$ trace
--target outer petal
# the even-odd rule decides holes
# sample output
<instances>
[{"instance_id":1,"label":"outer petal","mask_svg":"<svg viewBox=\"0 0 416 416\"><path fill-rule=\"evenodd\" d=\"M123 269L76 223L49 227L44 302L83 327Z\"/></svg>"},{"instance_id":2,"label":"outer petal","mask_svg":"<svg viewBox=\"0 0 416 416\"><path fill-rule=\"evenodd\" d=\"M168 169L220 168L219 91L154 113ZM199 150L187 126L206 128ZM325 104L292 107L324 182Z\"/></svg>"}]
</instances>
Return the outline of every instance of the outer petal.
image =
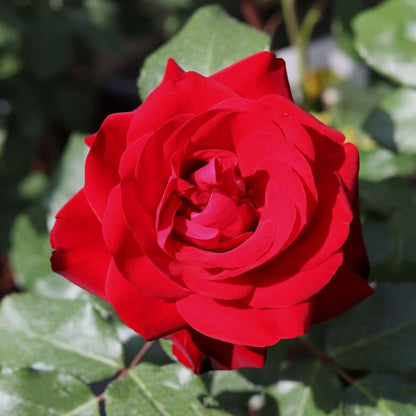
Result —
<instances>
[{"instance_id":1,"label":"outer petal","mask_svg":"<svg viewBox=\"0 0 416 416\"><path fill-rule=\"evenodd\" d=\"M83 188L70 199L66 205L58 212L55 224L51 232L50 239L51 245L55 250L52 255L51 261L53 270L79 286L106 300L105 289L105 282L110 259L110 255L102 237L101 225L92 211L86 200Z\"/></svg>"},{"instance_id":2,"label":"outer petal","mask_svg":"<svg viewBox=\"0 0 416 416\"><path fill-rule=\"evenodd\" d=\"M167 337L173 341L172 350L181 363L189 367L197 374L212 370L227 370L251 367L259 368L263 366L265 362L267 352L266 348L249 347L222 342L205 336L190 328L173 333Z\"/></svg>"},{"instance_id":3,"label":"outer petal","mask_svg":"<svg viewBox=\"0 0 416 416\"><path fill-rule=\"evenodd\" d=\"M173 282L148 259L126 225L121 198L120 186L116 186L113 190L110 195L106 211L103 220L103 230L104 238L107 244L117 266L127 280L138 290L146 296L161 298L167 300L172 300L180 298L187 295L187 291L181 288Z\"/></svg>"},{"instance_id":4,"label":"outer petal","mask_svg":"<svg viewBox=\"0 0 416 416\"><path fill-rule=\"evenodd\" d=\"M283 252L270 261L261 272L263 277L268 279L272 276L293 275L299 272L316 267L325 261L335 253L341 250L347 240L353 215L345 190L337 175L322 164L314 171L317 177L318 201L318 207L311 223L297 239ZM328 276L321 276L320 284L324 284Z\"/></svg>"},{"instance_id":5,"label":"outer petal","mask_svg":"<svg viewBox=\"0 0 416 416\"><path fill-rule=\"evenodd\" d=\"M354 204L354 219L351 224L349 237L344 247L344 262L338 271L328 284L318 295L316 299L316 304L313 316L313 324L324 320L329 319L343 312L373 293L374 291L365 281L369 273L369 266L362 235L359 211L358 196L355 197Z\"/></svg>"},{"instance_id":6,"label":"outer petal","mask_svg":"<svg viewBox=\"0 0 416 416\"><path fill-rule=\"evenodd\" d=\"M324 124L298 106L281 95L271 95L261 98L260 102L266 103L275 107L288 114L310 131L311 130L318 132L323 136L329 138L335 142L342 144L345 140L345 136L340 132ZM319 146L315 149L319 151Z\"/></svg>"},{"instance_id":7,"label":"outer petal","mask_svg":"<svg viewBox=\"0 0 416 416\"><path fill-rule=\"evenodd\" d=\"M106 286L106 292L108 300L113 306L116 312L125 323L141 335L147 340L153 340L162 337L186 327L186 323L178 313L174 303L169 303L160 299L147 297L138 291L122 276L113 262L111 262L109 267Z\"/></svg>"},{"instance_id":8,"label":"outer petal","mask_svg":"<svg viewBox=\"0 0 416 416\"><path fill-rule=\"evenodd\" d=\"M356 196L357 184L358 180L359 158L359 154L356 146L350 143L345 143L344 147L345 151L345 159L338 171L338 175L342 180L350 201L353 203Z\"/></svg>"},{"instance_id":9,"label":"outer petal","mask_svg":"<svg viewBox=\"0 0 416 416\"><path fill-rule=\"evenodd\" d=\"M273 266L269 267L267 264L263 267L252 271L250 274L259 276L258 283L253 295L248 303L251 306L260 308L271 307L278 307L276 308L287 307L302 302L315 295L328 283L342 263L343 256L341 252L337 252L322 263L313 268L301 271L291 276L277 276L273 274ZM262 269L267 271L266 276L262 276Z\"/></svg>"},{"instance_id":10,"label":"outer petal","mask_svg":"<svg viewBox=\"0 0 416 416\"><path fill-rule=\"evenodd\" d=\"M169 58L166 66L164 76L162 80L161 84L176 80L178 79L185 74L185 71L176 63L174 59L170 58Z\"/></svg>"},{"instance_id":11,"label":"outer petal","mask_svg":"<svg viewBox=\"0 0 416 416\"><path fill-rule=\"evenodd\" d=\"M270 94L278 94L292 100L292 97L288 81L284 60L276 57L275 54L268 52L260 52L236 63L212 75L211 78L221 82L231 88L243 97L252 98L258 98Z\"/></svg>"},{"instance_id":12,"label":"outer petal","mask_svg":"<svg viewBox=\"0 0 416 416\"><path fill-rule=\"evenodd\" d=\"M210 298L197 295L190 295L176 303L179 312L192 328L205 335L219 340L235 344L261 347L273 345L282 338L293 338L305 334L308 329L313 306L312 302L301 303L288 308L272 309L262 309L250 308L239 302L216 301Z\"/></svg>"},{"instance_id":13,"label":"outer petal","mask_svg":"<svg viewBox=\"0 0 416 416\"><path fill-rule=\"evenodd\" d=\"M161 84L153 91L135 113L128 134L128 143L130 144L143 134L154 131L174 117L183 114L198 114L207 110L217 103L225 99L235 97L236 93L221 83L193 72L187 72L181 78Z\"/></svg>"},{"instance_id":14,"label":"outer petal","mask_svg":"<svg viewBox=\"0 0 416 416\"><path fill-rule=\"evenodd\" d=\"M126 147L126 135L134 112L114 114L106 118L96 135L95 139L92 143L91 148L86 161L85 172L85 191L87 198L98 218L102 220L107 202L108 196L112 188L118 184L120 180L118 172L120 158Z\"/></svg>"}]
</instances>

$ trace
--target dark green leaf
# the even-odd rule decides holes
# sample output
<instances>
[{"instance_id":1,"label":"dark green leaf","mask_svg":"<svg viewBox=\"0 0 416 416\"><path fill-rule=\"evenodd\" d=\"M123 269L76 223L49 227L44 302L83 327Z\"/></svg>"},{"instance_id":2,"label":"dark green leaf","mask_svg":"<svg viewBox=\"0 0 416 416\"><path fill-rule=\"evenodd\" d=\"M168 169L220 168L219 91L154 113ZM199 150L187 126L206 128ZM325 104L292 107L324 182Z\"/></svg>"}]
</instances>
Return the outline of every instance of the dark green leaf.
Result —
<instances>
[{"instance_id":1,"label":"dark green leaf","mask_svg":"<svg viewBox=\"0 0 416 416\"><path fill-rule=\"evenodd\" d=\"M26 294L8 296L3 300L0 309L0 366L6 368L14 368L32 366L39 368L58 369L62 372L69 373L80 377L89 382L112 376L122 367L121 345L115 333L113 326L100 315L89 302L47 299Z\"/></svg>"},{"instance_id":2,"label":"dark green leaf","mask_svg":"<svg viewBox=\"0 0 416 416\"><path fill-rule=\"evenodd\" d=\"M8 373L0 374L0 416L99 416L97 399L91 392L87 386L72 376L49 372L38 371L29 369Z\"/></svg>"},{"instance_id":3,"label":"dark green leaf","mask_svg":"<svg viewBox=\"0 0 416 416\"><path fill-rule=\"evenodd\" d=\"M416 153L416 90L410 89L400 88L383 98L378 107L375 111L371 113L364 126L371 136L377 140L382 145L395 151L406 153Z\"/></svg>"},{"instance_id":4,"label":"dark green leaf","mask_svg":"<svg viewBox=\"0 0 416 416\"><path fill-rule=\"evenodd\" d=\"M139 416L143 415L150 416L178 416L226 415L228 414L218 409L214 401L209 397L203 382L188 369L180 364L172 364L159 367L147 363L143 363L130 371L127 376L120 380L111 383L105 394L107 414L113 416Z\"/></svg>"},{"instance_id":5,"label":"dark green leaf","mask_svg":"<svg viewBox=\"0 0 416 416\"><path fill-rule=\"evenodd\" d=\"M139 79L139 90L143 100L159 84L163 76L168 57L174 58L185 71L192 70L207 76L251 54L268 49L270 38L265 34L237 21L226 14L219 6L211 5L200 9L195 12L185 26L177 35L147 58L141 72Z\"/></svg>"},{"instance_id":6,"label":"dark green leaf","mask_svg":"<svg viewBox=\"0 0 416 416\"><path fill-rule=\"evenodd\" d=\"M414 300L416 295L416 283L403 283L397 284L381 283L376 286L376 293L345 313L328 323L327 340L327 353L339 364L346 368L385 371L395 370L403 371L415 368L416 362L416 304Z\"/></svg>"},{"instance_id":7,"label":"dark green leaf","mask_svg":"<svg viewBox=\"0 0 416 416\"><path fill-rule=\"evenodd\" d=\"M305 360L291 363L288 367L279 374L279 381L267 389L268 393L277 400L279 410L279 414L286 416L321 416L333 414L338 405L341 394L341 384L335 373L330 370L319 361Z\"/></svg>"},{"instance_id":8,"label":"dark green leaf","mask_svg":"<svg viewBox=\"0 0 416 416\"><path fill-rule=\"evenodd\" d=\"M265 366L260 370L254 368L250 368L244 369L239 370L244 377L248 380L255 384L260 385L267 385L272 383L276 381L280 366L285 359L288 353L289 349L292 344L292 340L281 340L275 345L268 348L267 355L267 360Z\"/></svg>"},{"instance_id":9,"label":"dark green leaf","mask_svg":"<svg viewBox=\"0 0 416 416\"><path fill-rule=\"evenodd\" d=\"M394 80L407 85L416 86L416 33L414 28L416 23L416 3L412 0L387 0L376 7L359 14L353 21L353 29L355 33L355 45L362 58L374 69Z\"/></svg>"},{"instance_id":10,"label":"dark green leaf","mask_svg":"<svg viewBox=\"0 0 416 416\"><path fill-rule=\"evenodd\" d=\"M416 238L416 217L414 213L416 209L416 186L410 181L403 178L391 178L381 182L374 182L360 181L361 209L365 214L363 226L364 235L372 269L371 280L379 281L384 280L395 281L416 279L416 260L414 248L414 242Z\"/></svg>"},{"instance_id":11,"label":"dark green leaf","mask_svg":"<svg viewBox=\"0 0 416 416\"><path fill-rule=\"evenodd\" d=\"M389 216L400 210L406 209L408 207L416 207L416 186L411 182L404 178L390 178L380 182L360 181L360 196L362 200L362 207L364 211L369 211L383 215Z\"/></svg>"},{"instance_id":12,"label":"dark green leaf","mask_svg":"<svg viewBox=\"0 0 416 416\"><path fill-rule=\"evenodd\" d=\"M340 409L340 415L345 416L414 416L416 413L416 387L407 383L402 379L394 375L373 373L358 381L354 386L351 386L345 391L342 405Z\"/></svg>"},{"instance_id":13,"label":"dark green leaf","mask_svg":"<svg viewBox=\"0 0 416 416\"><path fill-rule=\"evenodd\" d=\"M217 371L212 373L212 379L210 385L210 393L219 403L221 407L233 415L247 415L250 402L250 400L258 400L261 408L264 403L264 399L263 386L257 385L253 383L243 376L241 372L233 370L235 371ZM262 370L255 369L261 374Z\"/></svg>"}]
</instances>

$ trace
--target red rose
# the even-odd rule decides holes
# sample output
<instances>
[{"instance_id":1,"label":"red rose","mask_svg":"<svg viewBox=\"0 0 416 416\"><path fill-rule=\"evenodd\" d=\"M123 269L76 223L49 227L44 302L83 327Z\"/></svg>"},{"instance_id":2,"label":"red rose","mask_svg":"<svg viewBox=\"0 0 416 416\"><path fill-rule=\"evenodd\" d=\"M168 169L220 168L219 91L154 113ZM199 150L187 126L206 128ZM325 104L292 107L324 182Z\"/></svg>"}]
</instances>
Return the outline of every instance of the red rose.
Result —
<instances>
[{"instance_id":1,"label":"red rose","mask_svg":"<svg viewBox=\"0 0 416 416\"><path fill-rule=\"evenodd\" d=\"M283 61L264 51L247 58L209 77L181 70L173 60L169 60L163 81L139 108L131 112L108 116L97 133L86 140L90 148L85 169L85 186L60 211L51 235L53 269L78 285L111 303L123 321L148 340L166 336L173 341L173 351L181 362L198 373L211 369L227 369L263 365L267 347L284 338L292 338L306 333L310 324L337 315L373 292L364 279L368 273L367 257L361 234L357 192L358 152L353 144L345 143L342 134L322 124L293 103Z\"/></svg>"}]
</instances>

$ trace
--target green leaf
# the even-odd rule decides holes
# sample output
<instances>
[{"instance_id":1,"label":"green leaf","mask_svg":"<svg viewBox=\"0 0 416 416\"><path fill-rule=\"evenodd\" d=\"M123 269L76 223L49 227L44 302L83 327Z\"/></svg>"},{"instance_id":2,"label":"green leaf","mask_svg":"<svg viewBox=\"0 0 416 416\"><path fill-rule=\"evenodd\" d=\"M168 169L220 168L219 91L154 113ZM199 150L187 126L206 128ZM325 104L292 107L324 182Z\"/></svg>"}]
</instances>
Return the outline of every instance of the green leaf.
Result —
<instances>
[{"instance_id":1,"label":"green leaf","mask_svg":"<svg viewBox=\"0 0 416 416\"><path fill-rule=\"evenodd\" d=\"M267 389L268 393L277 400L279 410L278 414L286 416L322 416L330 414L337 408L341 393L341 384L335 373L330 370L319 361L305 360L291 363L288 367L279 374L279 381Z\"/></svg>"},{"instance_id":2,"label":"green leaf","mask_svg":"<svg viewBox=\"0 0 416 416\"><path fill-rule=\"evenodd\" d=\"M416 279L416 258L414 254L414 242L416 238L416 217L414 213L416 209L416 188L413 183L405 178L391 178L381 182L360 181L360 187L361 207L364 214L363 231L372 269L371 280L379 281L384 280L395 281Z\"/></svg>"},{"instance_id":3,"label":"green leaf","mask_svg":"<svg viewBox=\"0 0 416 416\"><path fill-rule=\"evenodd\" d=\"M247 415L247 409L250 405L250 400L255 400L260 401L260 405L264 404L265 399L263 391L264 390L263 386L255 384L245 378L240 371L233 370L235 371L217 371L212 373L212 377L210 385L210 394L217 400L221 407L233 415ZM260 373L264 370L255 369Z\"/></svg>"},{"instance_id":4,"label":"green leaf","mask_svg":"<svg viewBox=\"0 0 416 416\"><path fill-rule=\"evenodd\" d=\"M374 138L383 146L395 151L406 153L416 153L416 90L412 89L400 88L383 98L379 105L369 116L364 125L364 127L370 134Z\"/></svg>"},{"instance_id":5,"label":"green leaf","mask_svg":"<svg viewBox=\"0 0 416 416\"><path fill-rule=\"evenodd\" d=\"M84 292L83 290L52 271L50 263L51 249L49 241L49 235L46 229L44 214L43 210L38 207L34 207L30 211L20 214L15 221L11 235L11 261L14 272L17 285L24 290L41 295L49 297L74 299Z\"/></svg>"},{"instance_id":6,"label":"green leaf","mask_svg":"<svg viewBox=\"0 0 416 416\"><path fill-rule=\"evenodd\" d=\"M373 8L359 14L353 21L353 28L355 35L355 45L362 58L374 69L384 75L396 81L406 85L416 86L416 62L415 58L416 48L416 33L414 28L416 23L416 3L412 0L388 0Z\"/></svg>"},{"instance_id":7,"label":"green leaf","mask_svg":"<svg viewBox=\"0 0 416 416\"><path fill-rule=\"evenodd\" d=\"M210 415L215 416L226 415L228 414L218 409L215 403L209 396L202 380L185 367L179 364L171 364L160 367L146 363L142 363L133 369L122 379L111 383L105 394L107 414L113 416L139 416L143 415L150 416L175 416Z\"/></svg>"},{"instance_id":8,"label":"green leaf","mask_svg":"<svg viewBox=\"0 0 416 416\"><path fill-rule=\"evenodd\" d=\"M212 378L210 390L210 393L215 397L227 392L257 392L261 390L261 386L257 386L243 376L240 371L234 370L228 371L217 371L212 374Z\"/></svg>"},{"instance_id":9,"label":"green leaf","mask_svg":"<svg viewBox=\"0 0 416 416\"><path fill-rule=\"evenodd\" d=\"M70 138L57 171L53 177L52 184L48 199L48 207L50 212L47 221L49 230L52 228L56 214L65 203L78 191L84 186L84 170L85 160L89 150L84 142L85 134L79 133L73 133Z\"/></svg>"},{"instance_id":10,"label":"green leaf","mask_svg":"<svg viewBox=\"0 0 416 416\"><path fill-rule=\"evenodd\" d=\"M408 207L416 207L416 186L404 178L390 178L380 182L360 181L360 196L362 200L362 207L364 211L368 211L386 216L390 216L400 210L404 210Z\"/></svg>"},{"instance_id":11,"label":"green leaf","mask_svg":"<svg viewBox=\"0 0 416 416\"><path fill-rule=\"evenodd\" d=\"M168 358L174 362L176 362L178 361L175 355L173 354L172 349L172 341L163 338L158 341L161 349L166 355Z\"/></svg>"},{"instance_id":12,"label":"green leaf","mask_svg":"<svg viewBox=\"0 0 416 416\"><path fill-rule=\"evenodd\" d=\"M397 176L408 176L416 172L416 159L415 155L403 153L396 153L390 150L384 148L376 147L375 149L367 151L363 150L360 150L360 172L359 170L360 179L365 179L371 181L376 181Z\"/></svg>"},{"instance_id":13,"label":"green leaf","mask_svg":"<svg viewBox=\"0 0 416 416\"><path fill-rule=\"evenodd\" d=\"M416 304L414 300L416 295L416 283L401 283L395 284L381 283L377 285L375 294L371 296L345 313L328 323L327 338L327 353L339 364L345 368L384 371L394 370L399 371L409 370L416 367Z\"/></svg>"},{"instance_id":14,"label":"green leaf","mask_svg":"<svg viewBox=\"0 0 416 416\"><path fill-rule=\"evenodd\" d=\"M251 54L268 49L270 38L265 34L233 19L217 5L210 5L196 11L181 31L172 39L157 50L146 59L139 78L139 86L140 96L144 100L147 96L160 82L163 76L167 60L170 57L176 60L179 65L186 71L192 70L207 76Z\"/></svg>"},{"instance_id":15,"label":"green leaf","mask_svg":"<svg viewBox=\"0 0 416 416\"><path fill-rule=\"evenodd\" d=\"M414 416L416 413L416 387L407 383L403 379L391 374L373 373L358 381L354 386L350 386L344 393L343 402L340 411L340 415L345 416Z\"/></svg>"},{"instance_id":16,"label":"green leaf","mask_svg":"<svg viewBox=\"0 0 416 416\"><path fill-rule=\"evenodd\" d=\"M115 333L113 326L98 313L89 302L48 299L25 294L8 296L3 300L0 309L0 366L6 368L18 368L33 366L37 368L58 369L62 372L78 376L89 382L103 379L114 375L122 366L121 345Z\"/></svg>"},{"instance_id":17,"label":"green leaf","mask_svg":"<svg viewBox=\"0 0 416 416\"><path fill-rule=\"evenodd\" d=\"M285 359L291 346L294 341L283 339L273 346L268 347L267 356L267 360L265 365L260 372L258 369L252 368L248 368L239 370L242 375L248 380L255 384L260 385L267 385L272 383L276 381L277 375L279 371L280 366Z\"/></svg>"},{"instance_id":18,"label":"green leaf","mask_svg":"<svg viewBox=\"0 0 416 416\"><path fill-rule=\"evenodd\" d=\"M91 392L87 386L72 376L60 374L53 372L46 372L26 369L10 373L0 374L0 416L46 416L98 416L99 412L97 399Z\"/></svg>"}]
</instances>

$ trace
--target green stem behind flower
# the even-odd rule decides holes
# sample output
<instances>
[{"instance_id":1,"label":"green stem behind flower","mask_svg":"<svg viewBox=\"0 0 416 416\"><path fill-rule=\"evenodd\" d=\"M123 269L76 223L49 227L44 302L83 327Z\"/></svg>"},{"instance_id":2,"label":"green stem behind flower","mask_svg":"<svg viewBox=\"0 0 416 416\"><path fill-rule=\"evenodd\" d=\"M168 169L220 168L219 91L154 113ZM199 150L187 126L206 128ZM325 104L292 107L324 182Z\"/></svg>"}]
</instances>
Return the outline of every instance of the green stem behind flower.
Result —
<instances>
[{"instance_id":1,"label":"green stem behind flower","mask_svg":"<svg viewBox=\"0 0 416 416\"><path fill-rule=\"evenodd\" d=\"M316 25L320 20L328 0L317 0L306 13L301 23L300 24L296 10L296 0L281 0L283 18L285 23L287 33L291 45L297 49L299 60L299 67L301 83L301 87L304 97L307 98L305 92L305 85L307 81L308 70L307 53L307 47L309 43Z\"/></svg>"}]
</instances>

